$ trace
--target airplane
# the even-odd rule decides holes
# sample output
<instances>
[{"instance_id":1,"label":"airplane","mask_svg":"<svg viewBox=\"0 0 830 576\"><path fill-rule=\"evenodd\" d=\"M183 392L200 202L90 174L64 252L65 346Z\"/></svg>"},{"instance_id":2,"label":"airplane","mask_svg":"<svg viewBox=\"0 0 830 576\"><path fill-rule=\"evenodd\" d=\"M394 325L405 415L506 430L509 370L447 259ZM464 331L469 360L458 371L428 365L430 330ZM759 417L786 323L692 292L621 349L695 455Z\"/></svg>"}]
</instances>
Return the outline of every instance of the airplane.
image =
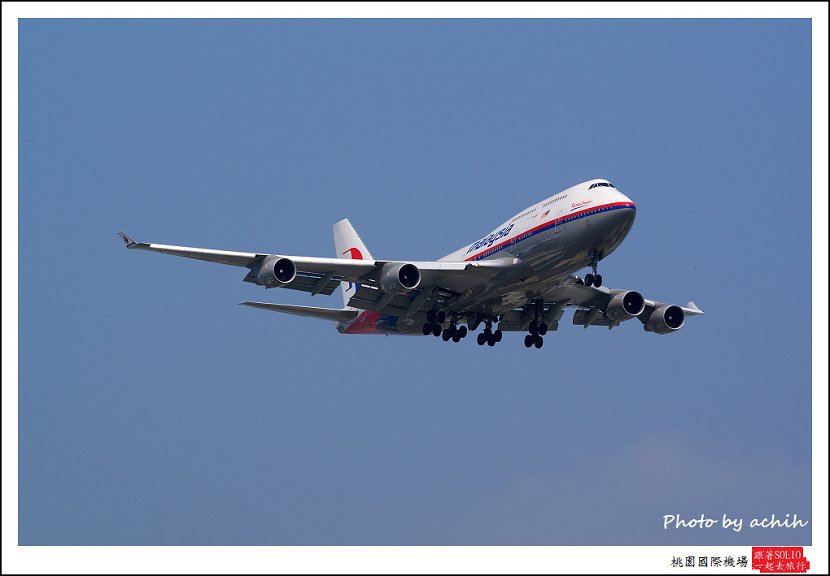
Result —
<instances>
[{"instance_id":1,"label":"airplane","mask_svg":"<svg viewBox=\"0 0 830 576\"><path fill-rule=\"evenodd\" d=\"M613 328L636 317L648 332L667 335L684 327L686 317L704 314L692 301L683 306L648 300L635 290L605 288L597 264L618 248L633 226L637 206L606 179L593 179L576 185L531 206L507 220L485 236L435 261L375 260L347 218L333 225L336 259L265 253L238 252L136 242L124 233L118 233L128 249L145 250L247 268L244 281L268 288L286 288L318 295L330 295L340 286L345 306L337 309L251 301L241 302L244 306L336 322L337 331L344 334L431 335L456 343L483 325L476 342L491 347L502 340L503 332L526 332L524 346L542 348L547 332L557 330L565 308L574 306L573 325ZM592 271L581 277L575 273L588 266Z\"/></svg>"}]
</instances>

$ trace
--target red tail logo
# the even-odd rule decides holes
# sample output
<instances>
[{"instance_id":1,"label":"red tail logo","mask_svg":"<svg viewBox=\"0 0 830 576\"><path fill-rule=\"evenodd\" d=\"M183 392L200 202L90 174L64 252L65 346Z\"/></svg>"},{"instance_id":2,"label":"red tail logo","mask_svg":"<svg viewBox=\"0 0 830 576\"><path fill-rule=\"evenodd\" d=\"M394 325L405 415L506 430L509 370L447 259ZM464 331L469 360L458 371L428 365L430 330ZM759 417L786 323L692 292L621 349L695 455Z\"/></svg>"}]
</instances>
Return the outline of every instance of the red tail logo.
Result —
<instances>
[{"instance_id":1,"label":"red tail logo","mask_svg":"<svg viewBox=\"0 0 830 576\"><path fill-rule=\"evenodd\" d=\"M353 247L348 249L341 254L349 253L351 259L363 260L363 256L361 252L358 248ZM355 284L349 281L347 290L351 290ZM360 290L360 285L359 282L356 286L356 289Z\"/></svg>"},{"instance_id":2,"label":"red tail logo","mask_svg":"<svg viewBox=\"0 0 830 576\"><path fill-rule=\"evenodd\" d=\"M350 253L350 258L352 259L363 260L363 256L359 249L357 248L350 248L343 252L343 254Z\"/></svg>"}]
</instances>

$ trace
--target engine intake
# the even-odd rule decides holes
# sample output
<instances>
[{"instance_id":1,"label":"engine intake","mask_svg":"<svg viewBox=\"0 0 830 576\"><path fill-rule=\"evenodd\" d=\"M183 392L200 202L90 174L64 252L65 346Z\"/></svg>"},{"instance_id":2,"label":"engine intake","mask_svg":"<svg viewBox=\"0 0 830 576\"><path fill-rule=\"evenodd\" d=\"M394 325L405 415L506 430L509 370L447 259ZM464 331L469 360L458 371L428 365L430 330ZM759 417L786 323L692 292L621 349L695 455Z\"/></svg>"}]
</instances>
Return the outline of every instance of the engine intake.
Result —
<instances>
[{"instance_id":1,"label":"engine intake","mask_svg":"<svg viewBox=\"0 0 830 576\"><path fill-rule=\"evenodd\" d=\"M291 282L295 279L297 271L294 262L288 258L282 257L264 261L257 277L257 283L261 285L270 286L277 284L287 284Z\"/></svg>"},{"instance_id":2,"label":"engine intake","mask_svg":"<svg viewBox=\"0 0 830 576\"><path fill-rule=\"evenodd\" d=\"M385 265L381 271L380 280L381 287L384 292L393 293L399 293L416 288L419 284L421 280L421 273L415 265L407 263L390 263Z\"/></svg>"},{"instance_id":3,"label":"engine intake","mask_svg":"<svg viewBox=\"0 0 830 576\"><path fill-rule=\"evenodd\" d=\"M661 334L667 334L678 330L684 325L685 319L685 315L683 311L679 306L673 305L665 305L656 309L652 312L644 326L645 330Z\"/></svg>"},{"instance_id":4,"label":"engine intake","mask_svg":"<svg viewBox=\"0 0 830 576\"><path fill-rule=\"evenodd\" d=\"M639 293L635 291L619 291L610 301L606 310L606 315L609 319L619 322L629 319L642 313L645 308L645 301L643 296Z\"/></svg>"}]
</instances>

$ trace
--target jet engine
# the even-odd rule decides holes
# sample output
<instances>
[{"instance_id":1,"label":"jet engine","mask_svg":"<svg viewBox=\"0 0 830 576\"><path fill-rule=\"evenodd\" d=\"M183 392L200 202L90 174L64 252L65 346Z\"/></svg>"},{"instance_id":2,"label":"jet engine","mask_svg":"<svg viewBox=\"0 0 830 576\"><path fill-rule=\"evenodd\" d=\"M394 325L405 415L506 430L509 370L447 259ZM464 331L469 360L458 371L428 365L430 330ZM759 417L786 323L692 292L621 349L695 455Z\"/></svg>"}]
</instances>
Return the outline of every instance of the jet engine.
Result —
<instances>
[{"instance_id":1,"label":"jet engine","mask_svg":"<svg viewBox=\"0 0 830 576\"><path fill-rule=\"evenodd\" d=\"M383 291L389 293L400 293L417 287L421 280L421 273L415 265L408 263L388 263L382 268L380 276L380 285Z\"/></svg>"},{"instance_id":2,"label":"jet engine","mask_svg":"<svg viewBox=\"0 0 830 576\"><path fill-rule=\"evenodd\" d=\"M261 285L270 286L278 284L287 284L293 281L297 274L296 266L293 261L288 258L282 257L275 257L264 261L257 276L257 283Z\"/></svg>"},{"instance_id":3,"label":"jet engine","mask_svg":"<svg viewBox=\"0 0 830 576\"><path fill-rule=\"evenodd\" d=\"M684 325L685 319L685 315L683 311L679 306L673 305L663 305L652 312L644 325L645 330L659 334L667 334L680 329Z\"/></svg>"},{"instance_id":4,"label":"jet engine","mask_svg":"<svg viewBox=\"0 0 830 576\"><path fill-rule=\"evenodd\" d=\"M607 317L613 321L620 322L629 319L642 313L645 308L645 301L642 295L635 291L619 291L610 301L605 312Z\"/></svg>"}]
</instances>

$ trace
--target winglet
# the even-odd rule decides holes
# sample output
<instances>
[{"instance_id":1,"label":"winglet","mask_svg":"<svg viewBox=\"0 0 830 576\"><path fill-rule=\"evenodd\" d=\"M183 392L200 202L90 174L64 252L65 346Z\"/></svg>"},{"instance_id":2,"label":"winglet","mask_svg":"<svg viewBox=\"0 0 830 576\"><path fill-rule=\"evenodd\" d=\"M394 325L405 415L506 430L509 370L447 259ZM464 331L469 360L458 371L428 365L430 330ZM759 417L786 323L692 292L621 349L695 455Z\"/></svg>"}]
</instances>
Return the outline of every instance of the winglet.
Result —
<instances>
[{"instance_id":1,"label":"winglet","mask_svg":"<svg viewBox=\"0 0 830 576\"><path fill-rule=\"evenodd\" d=\"M123 232L119 232L118 234L124 243L127 248L131 248L133 246L137 244L137 243L124 233Z\"/></svg>"},{"instance_id":2,"label":"winglet","mask_svg":"<svg viewBox=\"0 0 830 576\"><path fill-rule=\"evenodd\" d=\"M692 301L688 301L685 307L687 313L693 315L702 315L705 313Z\"/></svg>"}]
</instances>

